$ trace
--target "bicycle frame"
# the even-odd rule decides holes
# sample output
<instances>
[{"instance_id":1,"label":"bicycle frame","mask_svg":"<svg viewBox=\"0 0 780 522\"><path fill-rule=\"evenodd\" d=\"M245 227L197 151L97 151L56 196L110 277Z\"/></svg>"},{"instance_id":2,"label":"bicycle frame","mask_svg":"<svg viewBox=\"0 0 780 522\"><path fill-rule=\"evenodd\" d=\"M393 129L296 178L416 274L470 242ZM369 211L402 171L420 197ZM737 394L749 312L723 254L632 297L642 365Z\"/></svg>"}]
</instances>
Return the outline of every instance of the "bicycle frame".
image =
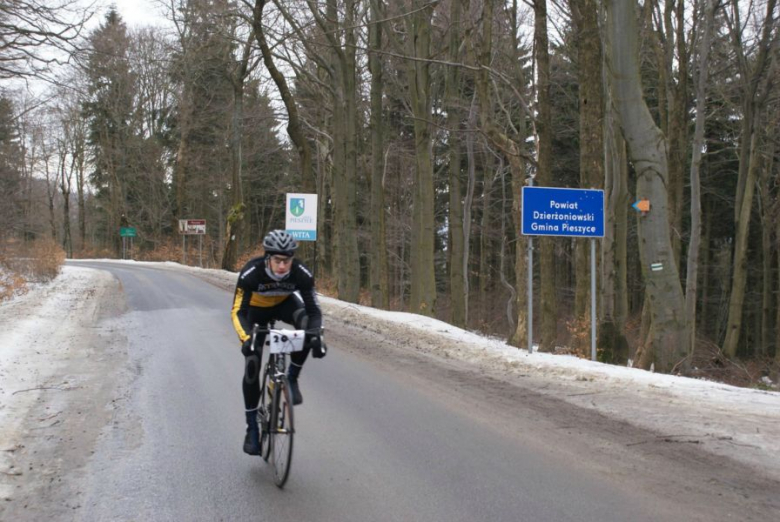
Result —
<instances>
[{"instance_id":1,"label":"bicycle frame","mask_svg":"<svg viewBox=\"0 0 780 522\"><path fill-rule=\"evenodd\" d=\"M273 347L269 351L268 358L262 373L258 418L261 429L261 455L266 463L273 454L272 462L275 482L278 487L282 488L288 477L292 457L293 437L295 432L293 418L293 407L286 375L287 363L287 352L275 353ZM279 331L273 329L273 321L268 328L261 329L257 324L253 329L253 347L256 343L259 334L274 335ZM262 363L263 346L255 350ZM282 335L282 342L286 340Z\"/></svg>"}]
</instances>

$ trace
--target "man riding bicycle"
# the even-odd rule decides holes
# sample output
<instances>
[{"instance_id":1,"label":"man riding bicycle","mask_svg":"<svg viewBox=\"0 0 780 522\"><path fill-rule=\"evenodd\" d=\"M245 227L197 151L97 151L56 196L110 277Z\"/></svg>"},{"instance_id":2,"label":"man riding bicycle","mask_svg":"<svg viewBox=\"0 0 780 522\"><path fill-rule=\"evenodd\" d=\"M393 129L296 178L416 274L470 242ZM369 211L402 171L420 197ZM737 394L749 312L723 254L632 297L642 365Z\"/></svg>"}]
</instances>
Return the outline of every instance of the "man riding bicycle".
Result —
<instances>
[{"instance_id":1,"label":"man riding bicycle","mask_svg":"<svg viewBox=\"0 0 780 522\"><path fill-rule=\"evenodd\" d=\"M294 255L298 245L296 240L284 230L273 230L266 235L262 244L265 254L249 261L242 269L238 277L231 313L233 324L242 343L241 351L245 358L245 372L242 383L246 414L247 429L243 449L246 454L258 455L260 451L257 412L260 396L259 376L261 371L259 356L252 349L252 330L254 323L265 329L270 321L279 320L306 331L304 350L291 354L291 361L288 372L288 380L294 406L303 401L297 380L310 350L315 358L325 357L326 348L321 338L322 315L316 298L313 275ZM265 334L259 334L255 345L258 349L264 344Z\"/></svg>"}]
</instances>

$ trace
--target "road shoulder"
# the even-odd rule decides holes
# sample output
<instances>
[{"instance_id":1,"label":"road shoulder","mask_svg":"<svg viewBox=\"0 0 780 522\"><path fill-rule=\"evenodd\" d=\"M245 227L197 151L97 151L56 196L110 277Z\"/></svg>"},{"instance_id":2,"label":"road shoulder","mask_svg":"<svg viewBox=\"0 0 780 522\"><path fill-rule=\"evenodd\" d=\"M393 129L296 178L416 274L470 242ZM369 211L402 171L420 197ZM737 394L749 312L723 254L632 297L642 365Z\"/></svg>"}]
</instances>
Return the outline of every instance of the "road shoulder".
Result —
<instances>
[{"instance_id":1,"label":"road shoulder","mask_svg":"<svg viewBox=\"0 0 780 522\"><path fill-rule=\"evenodd\" d=\"M102 430L109 424L121 398L116 395L123 387L117 386L127 359L126 339L117 318L124 310L124 299L120 283L107 272L77 267L65 266L61 275L50 284L3 306L0 321L0 343L5 371L0 376L0 520L41 520L49 518L72 518L80 505L80 493L69 486L79 481L69 480L83 469Z\"/></svg>"}]
</instances>

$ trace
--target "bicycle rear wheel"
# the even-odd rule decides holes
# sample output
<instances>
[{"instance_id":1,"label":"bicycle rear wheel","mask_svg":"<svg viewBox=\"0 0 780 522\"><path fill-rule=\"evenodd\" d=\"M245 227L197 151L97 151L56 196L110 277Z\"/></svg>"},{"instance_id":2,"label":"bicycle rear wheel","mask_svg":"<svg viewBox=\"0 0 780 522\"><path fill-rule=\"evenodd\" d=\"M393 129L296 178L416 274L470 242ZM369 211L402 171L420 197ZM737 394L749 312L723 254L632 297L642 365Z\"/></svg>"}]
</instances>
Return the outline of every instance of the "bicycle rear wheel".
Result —
<instances>
[{"instance_id":1,"label":"bicycle rear wheel","mask_svg":"<svg viewBox=\"0 0 780 522\"><path fill-rule=\"evenodd\" d=\"M270 442L275 483L279 488L283 487L289 475L292 457L294 429L293 408L287 378L283 376L277 384L278 389L274 390L273 397L274 408L272 410Z\"/></svg>"}]
</instances>

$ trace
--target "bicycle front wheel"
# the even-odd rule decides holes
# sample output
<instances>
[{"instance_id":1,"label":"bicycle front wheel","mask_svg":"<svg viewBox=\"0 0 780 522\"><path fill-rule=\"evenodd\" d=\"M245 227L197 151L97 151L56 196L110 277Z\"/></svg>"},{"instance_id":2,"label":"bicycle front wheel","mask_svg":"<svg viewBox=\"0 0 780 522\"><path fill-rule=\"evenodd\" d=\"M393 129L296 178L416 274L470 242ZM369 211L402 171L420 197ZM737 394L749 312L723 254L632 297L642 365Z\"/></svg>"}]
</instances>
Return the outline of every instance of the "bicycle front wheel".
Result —
<instances>
[{"instance_id":1,"label":"bicycle front wheel","mask_svg":"<svg viewBox=\"0 0 780 522\"><path fill-rule=\"evenodd\" d=\"M289 385L286 377L282 377L280 381L276 383L279 388L273 392L273 405L271 423L271 434L270 441L275 483L279 488L283 487L289 475L293 450L294 423L293 414L293 407L290 395Z\"/></svg>"},{"instance_id":2,"label":"bicycle front wheel","mask_svg":"<svg viewBox=\"0 0 780 522\"><path fill-rule=\"evenodd\" d=\"M268 371L264 371L261 383L261 397L258 418L258 423L260 430L260 454L267 463L269 458L271 447L270 438L271 440L270 426L271 424L273 394L270 386L270 377Z\"/></svg>"}]
</instances>

